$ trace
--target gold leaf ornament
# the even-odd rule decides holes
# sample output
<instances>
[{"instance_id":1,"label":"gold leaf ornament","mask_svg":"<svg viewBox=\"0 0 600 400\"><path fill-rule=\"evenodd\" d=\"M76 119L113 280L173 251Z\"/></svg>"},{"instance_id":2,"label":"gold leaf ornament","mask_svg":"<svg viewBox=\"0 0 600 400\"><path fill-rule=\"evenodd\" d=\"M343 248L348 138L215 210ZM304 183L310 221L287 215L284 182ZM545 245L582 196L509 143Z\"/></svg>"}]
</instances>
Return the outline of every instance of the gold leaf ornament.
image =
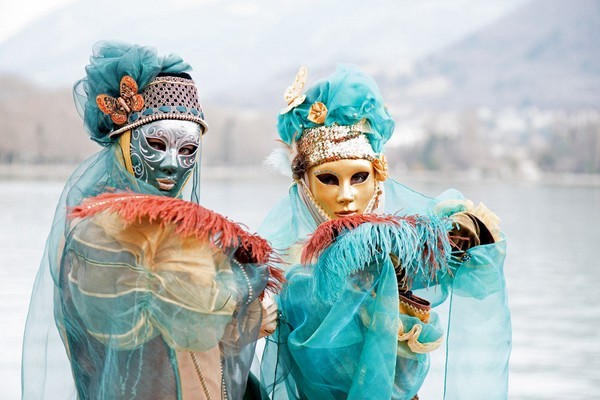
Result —
<instances>
[{"instance_id":1,"label":"gold leaf ornament","mask_svg":"<svg viewBox=\"0 0 600 400\"><path fill-rule=\"evenodd\" d=\"M372 163L373 164L374 172L375 179L379 181L385 181L389 177L387 160L382 153L379 157L374 159Z\"/></svg>"},{"instance_id":2,"label":"gold leaf ornament","mask_svg":"<svg viewBox=\"0 0 600 400\"><path fill-rule=\"evenodd\" d=\"M318 124L323 124L326 118L328 109L324 103L316 102L311 105L307 119L312 122Z\"/></svg>"},{"instance_id":3,"label":"gold leaf ornament","mask_svg":"<svg viewBox=\"0 0 600 400\"><path fill-rule=\"evenodd\" d=\"M303 65L299 70L292 85L287 88L284 94L284 99L288 105L287 107L283 109L280 113L284 114L288 112L295 107L301 104L306 99L306 95L302 94L305 85L307 80L308 74L307 68Z\"/></svg>"}]
</instances>

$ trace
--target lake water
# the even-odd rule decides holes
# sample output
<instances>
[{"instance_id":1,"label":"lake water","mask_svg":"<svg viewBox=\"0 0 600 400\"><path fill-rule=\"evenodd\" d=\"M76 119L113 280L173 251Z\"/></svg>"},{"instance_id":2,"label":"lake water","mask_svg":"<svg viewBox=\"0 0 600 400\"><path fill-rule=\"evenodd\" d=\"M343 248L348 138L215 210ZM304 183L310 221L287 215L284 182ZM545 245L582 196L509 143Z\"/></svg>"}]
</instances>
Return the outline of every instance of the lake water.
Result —
<instances>
[{"instance_id":1,"label":"lake water","mask_svg":"<svg viewBox=\"0 0 600 400\"><path fill-rule=\"evenodd\" d=\"M513 325L513 350L511 355L509 397L516 400L551 399L583 399L600 398L600 257L600 187L588 187L529 184L465 182L458 184L407 182L413 188L429 195L436 195L448 186L455 186L476 202L482 201L502 218L502 226L508 240L508 254L505 267ZM21 340L32 285L60 192L63 183L0 181L0 355L0 399L12 400L20 398L20 366ZM244 223L254 231L274 203L286 193L289 181L271 177L266 182L255 179L233 180L216 180L205 177L202 194L203 205ZM429 400L438 396L422 393L421 398Z\"/></svg>"}]
</instances>

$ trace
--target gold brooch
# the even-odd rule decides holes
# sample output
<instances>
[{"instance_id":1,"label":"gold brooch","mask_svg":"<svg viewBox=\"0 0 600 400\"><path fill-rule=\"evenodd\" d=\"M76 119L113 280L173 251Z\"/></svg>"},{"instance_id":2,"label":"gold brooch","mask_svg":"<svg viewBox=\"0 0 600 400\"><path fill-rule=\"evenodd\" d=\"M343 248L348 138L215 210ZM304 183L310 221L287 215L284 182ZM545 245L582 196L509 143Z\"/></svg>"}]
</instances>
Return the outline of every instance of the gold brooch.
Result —
<instances>
[{"instance_id":1,"label":"gold brooch","mask_svg":"<svg viewBox=\"0 0 600 400\"><path fill-rule=\"evenodd\" d=\"M325 104L321 102L316 102L311 105L307 119L312 122L318 124L323 124L326 118L328 110Z\"/></svg>"},{"instance_id":2,"label":"gold brooch","mask_svg":"<svg viewBox=\"0 0 600 400\"><path fill-rule=\"evenodd\" d=\"M284 114L288 112L295 107L301 104L305 100L306 96L302 92L306 83L308 74L306 66L302 66L299 70L292 85L287 88L284 94L284 99L288 105L287 107L283 109L280 113Z\"/></svg>"},{"instance_id":3,"label":"gold brooch","mask_svg":"<svg viewBox=\"0 0 600 400\"><path fill-rule=\"evenodd\" d=\"M99 94L96 98L96 102L100 110L104 113L110 116L112 121L118 125L123 125L127 120L130 113L140 111L144 105L144 98L138 93L138 86L134 79L130 76L125 76L121 79L120 86L120 97L116 98L117 99L105 94Z\"/></svg>"},{"instance_id":4,"label":"gold brooch","mask_svg":"<svg viewBox=\"0 0 600 400\"><path fill-rule=\"evenodd\" d=\"M382 153L378 158L375 158L372 162L374 170L374 176L377 181L384 181L389 177L388 168L388 164L385 157Z\"/></svg>"}]
</instances>

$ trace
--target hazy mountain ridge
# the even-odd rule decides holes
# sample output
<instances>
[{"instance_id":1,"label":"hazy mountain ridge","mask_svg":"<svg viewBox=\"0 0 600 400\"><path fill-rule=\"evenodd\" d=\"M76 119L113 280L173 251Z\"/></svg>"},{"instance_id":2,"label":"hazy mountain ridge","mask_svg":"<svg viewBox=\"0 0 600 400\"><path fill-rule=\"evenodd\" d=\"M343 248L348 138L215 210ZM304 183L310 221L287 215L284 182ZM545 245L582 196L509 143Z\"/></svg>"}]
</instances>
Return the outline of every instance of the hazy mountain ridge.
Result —
<instances>
[{"instance_id":1,"label":"hazy mountain ridge","mask_svg":"<svg viewBox=\"0 0 600 400\"><path fill-rule=\"evenodd\" d=\"M50 14L0 45L0 71L24 75L30 79L53 87L68 86L83 76L92 44L100 39L117 39L156 46L160 53L173 52L181 54L194 68L194 77L200 84L203 97L221 101L233 106L281 107L280 97L300 65L309 64L311 76L320 77L329 74L338 62L385 65L394 70L444 44L448 44L478 27L474 21L454 27L452 23L461 13L460 4L467 6L475 21L489 21L491 12L476 0L429 3L393 0L374 0L366 4L360 0L284 2L277 0L264 0L252 3L241 0L223 1L174 1L159 7L153 6L142 0L80 0ZM432 12L447 13L449 17L440 21L432 28ZM506 4L519 4L526 0L512 0ZM443 40L437 36L440 30L445 33Z\"/></svg>"},{"instance_id":2,"label":"hazy mountain ridge","mask_svg":"<svg viewBox=\"0 0 600 400\"><path fill-rule=\"evenodd\" d=\"M311 79L328 75L339 61L356 63L376 77L389 103L427 107L459 109L472 106L568 108L597 107L600 101L600 2L593 0L539 0L527 3L510 14L449 46L413 63L407 56L406 41L419 39L403 35L410 25L428 22L403 20L401 9L394 0L375 0L367 9L355 1L348 1L342 9L337 2L321 2L310 0L298 4L271 0L255 3L212 1L176 2L164 7L147 7L144 1L81 0L54 12L0 45L0 71L16 74L53 87L69 86L83 75L91 51L90 46L100 37L124 38L128 41L154 45L162 52L178 52L194 67L194 77L198 81L203 99L236 107L275 109L282 106L281 95L300 65L308 63ZM367 29L352 30L352 21L361 21ZM307 24L307 18L317 18L326 24ZM423 39L423 51L432 51L427 41ZM450 33L452 26L440 27Z\"/></svg>"},{"instance_id":3,"label":"hazy mountain ridge","mask_svg":"<svg viewBox=\"0 0 600 400\"><path fill-rule=\"evenodd\" d=\"M451 109L484 106L496 108L505 107L529 107L578 109L583 108L598 108L600 104L600 2L593 0L537 0L522 7L516 11L463 40L418 62L413 74L386 83L396 87L399 94L396 100L428 107Z\"/></svg>"},{"instance_id":4,"label":"hazy mountain ridge","mask_svg":"<svg viewBox=\"0 0 600 400\"><path fill-rule=\"evenodd\" d=\"M445 49L434 53L414 64L401 56L391 60L379 59L365 52L354 55L354 62L377 79L396 124L396 132L386 148L390 165L407 170L467 171L475 175L536 178L543 172L600 173L600 3L593 0L538 0L522 7L515 12ZM205 42L213 41L220 34L239 35L244 39L222 53L211 47L188 61L197 68L194 73L210 127L204 142L203 163L210 166L258 166L275 145L277 112L283 107L283 89L290 84L304 54L286 46L284 37L270 37L271 30L234 18L217 33L210 26L210 18L203 27L209 34ZM0 148L0 163L53 163L80 160L99 149L85 134L68 89L47 89L20 77L0 74L0 137L8 138ZM0 71L6 70L7 57L21 57L30 74L26 77L45 77L63 88L82 76L89 52L90 32L82 32L73 45L64 34L52 47L34 47L40 31L56 34L61 19L82 18L95 9L95 18L108 18L113 10L84 0L40 22L39 26L0 46ZM282 15L244 8L244 2L230 2L234 9L215 1L191 6L186 18L179 19L182 24L191 23L200 9L218 21L228 20L230 15L260 15L261 21L299 32L303 21L293 18L295 8L289 7ZM153 42L162 52L162 44L170 43L169 51L194 54L193 48L203 48L196 42L174 40L179 34L168 24L152 31L166 14L156 10L153 25L136 24L137 19L128 14L137 0L120 9L125 15L118 24L113 21L104 29L128 29L132 37L144 30L151 30L154 36L143 43ZM309 43L302 52L317 51L321 55L309 70L310 81L330 74L343 49L331 52L321 30L303 35ZM243 50L244 64L234 64L231 53ZM50 58L54 63L39 72L39 63ZM167 15L173 15L182 11L175 6ZM326 14L335 11L325 7L318 12ZM385 0L377 3L380 8L389 3ZM272 50L266 44L271 41L276 44ZM253 34L242 34L252 26ZM166 30L173 34L166 39Z\"/></svg>"}]
</instances>

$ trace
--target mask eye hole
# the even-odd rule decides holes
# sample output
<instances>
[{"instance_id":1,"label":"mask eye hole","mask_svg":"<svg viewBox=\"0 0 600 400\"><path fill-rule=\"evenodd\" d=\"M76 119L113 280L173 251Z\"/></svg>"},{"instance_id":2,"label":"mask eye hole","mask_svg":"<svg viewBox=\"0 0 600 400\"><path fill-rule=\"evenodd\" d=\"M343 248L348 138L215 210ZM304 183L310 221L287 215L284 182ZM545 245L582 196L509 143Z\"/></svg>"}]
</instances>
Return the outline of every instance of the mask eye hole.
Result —
<instances>
[{"instance_id":1,"label":"mask eye hole","mask_svg":"<svg viewBox=\"0 0 600 400\"><path fill-rule=\"evenodd\" d=\"M182 147L179 149L179 155L186 156L187 156L191 155L195 153L197 149L197 146L191 145L187 145Z\"/></svg>"},{"instance_id":2,"label":"mask eye hole","mask_svg":"<svg viewBox=\"0 0 600 400\"><path fill-rule=\"evenodd\" d=\"M351 179L351 184L359 184L364 182L368 179L369 175L369 172L358 172L353 175Z\"/></svg>"},{"instance_id":3,"label":"mask eye hole","mask_svg":"<svg viewBox=\"0 0 600 400\"><path fill-rule=\"evenodd\" d=\"M339 181L337 177L335 175L328 173L325 173L317 175L317 179L322 183L326 185L339 185Z\"/></svg>"},{"instance_id":4,"label":"mask eye hole","mask_svg":"<svg viewBox=\"0 0 600 400\"><path fill-rule=\"evenodd\" d=\"M150 147L156 150L161 151L166 151L166 145L162 140L154 138L148 138L147 140Z\"/></svg>"}]
</instances>

